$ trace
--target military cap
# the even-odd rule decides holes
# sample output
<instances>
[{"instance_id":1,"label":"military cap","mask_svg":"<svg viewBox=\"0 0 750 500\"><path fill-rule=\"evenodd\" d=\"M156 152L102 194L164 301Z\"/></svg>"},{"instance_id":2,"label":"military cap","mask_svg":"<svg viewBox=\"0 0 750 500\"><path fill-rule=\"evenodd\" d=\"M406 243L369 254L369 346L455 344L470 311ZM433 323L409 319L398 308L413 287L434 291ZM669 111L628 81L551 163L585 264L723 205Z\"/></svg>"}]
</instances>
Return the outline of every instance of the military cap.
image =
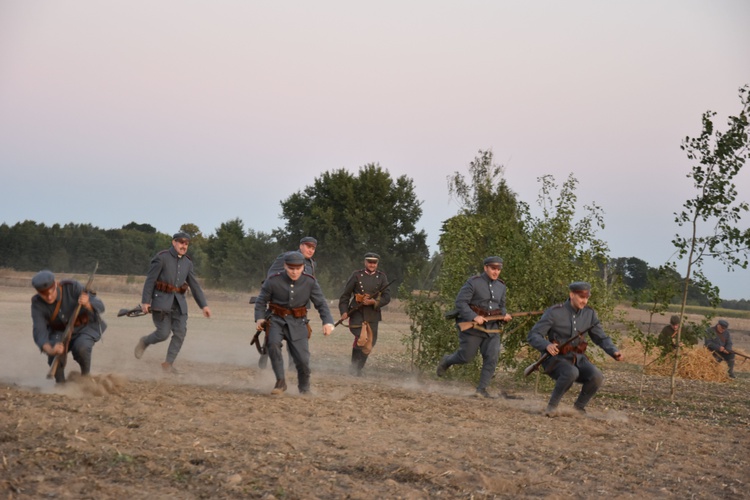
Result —
<instances>
[{"instance_id":1,"label":"military cap","mask_svg":"<svg viewBox=\"0 0 750 500\"><path fill-rule=\"evenodd\" d=\"M678 315L672 315L670 319L670 324L673 325L678 325L680 322L680 316Z\"/></svg>"},{"instance_id":2,"label":"military cap","mask_svg":"<svg viewBox=\"0 0 750 500\"><path fill-rule=\"evenodd\" d=\"M299 252L295 251L292 251L285 254L284 259L284 263L291 266L304 265L305 259L303 255Z\"/></svg>"},{"instance_id":3,"label":"military cap","mask_svg":"<svg viewBox=\"0 0 750 500\"><path fill-rule=\"evenodd\" d=\"M485 258L483 262L483 265L487 266L488 265L498 265L496 264L502 265L503 263L503 259L497 256L492 256Z\"/></svg>"},{"instance_id":4,"label":"military cap","mask_svg":"<svg viewBox=\"0 0 750 500\"><path fill-rule=\"evenodd\" d=\"M38 291L43 291L48 289L54 285L55 281L55 276L51 271L47 270L42 270L35 275L32 279L32 286Z\"/></svg>"},{"instance_id":5,"label":"military cap","mask_svg":"<svg viewBox=\"0 0 750 500\"><path fill-rule=\"evenodd\" d=\"M310 244L314 246L317 246L317 240L313 237L309 236L305 236L307 237L303 237L300 241L300 244Z\"/></svg>"},{"instance_id":6,"label":"military cap","mask_svg":"<svg viewBox=\"0 0 750 500\"><path fill-rule=\"evenodd\" d=\"M173 235L173 240L185 239L186 240L190 241L191 239L190 235L188 233L184 232L178 232Z\"/></svg>"},{"instance_id":7,"label":"military cap","mask_svg":"<svg viewBox=\"0 0 750 500\"><path fill-rule=\"evenodd\" d=\"M569 290L574 293L578 294L579 296L586 297L590 296L591 285L587 282L579 281L578 282L574 282L569 285Z\"/></svg>"},{"instance_id":8,"label":"military cap","mask_svg":"<svg viewBox=\"0 0 750 500\"><path fill-rule=\"evenodd\" d=\"M377 253L371 252L367 252L364 256L365 260L374 261L378 261L380 257L379 256Z\"/></svg>"},{"instance_id":9,"label":"military cap","mask_svg":"<svg viewBox=\"0 0 750 500\"><path fill-rule=\"evenodd\" d=\"M729 323L725 320L721 319L723 320L719 320L718 323L719 325L726 329L729 327Z\"/></svg>"}]
</instances>

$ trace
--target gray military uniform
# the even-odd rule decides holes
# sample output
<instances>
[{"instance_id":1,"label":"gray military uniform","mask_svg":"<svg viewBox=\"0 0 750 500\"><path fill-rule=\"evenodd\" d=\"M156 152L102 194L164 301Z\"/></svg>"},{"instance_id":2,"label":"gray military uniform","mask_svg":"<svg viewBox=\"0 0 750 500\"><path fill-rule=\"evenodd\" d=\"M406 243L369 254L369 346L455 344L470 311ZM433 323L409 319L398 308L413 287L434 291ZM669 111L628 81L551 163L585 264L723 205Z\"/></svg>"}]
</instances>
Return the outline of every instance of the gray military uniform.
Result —
<instances>
[{"instance_id":1,"label":"gray military uniform","mask_svg":"<svg viewBox=\"0 0 750 500\"><path fill-rule=\"evenodd\" d=\"M461 288L455 301L455 306L458 311L456 322L472 322L476 316L503 315L507 314L506 305L506 286L502 280L491 280L485 271L481 274L470 278ZM472 328L461 332L459 329L459 349L454 353L443 358L440 366L445 369L455 364L464 364L469 362L480 352L483 359L481 374L477 390L481 391L486 390L495 372L501 350L500 334L489 333ZM483 328L489 330L500 328L501 324L498 320L483 324Z\"/></svg>"},{"instance_id":2,"label":"gray military uniform","mask_svg":"<svg viewBox=\"0 0 750 500\"><path fill-rule=\"evenodd\" d=\"M44 344L49 343L52 347L61 341L66 326L72 319L75 323L71 339L68 347L74 359L80 366L82 375L86 375L90 373L93 344L100 340L107 326L100 316L106 310L103 302L93 293L89 292L89 301L94 311L89 311L82 307L77 320L71 317L78 305L79 298L84 289L81 283L71 280L62 280L58 285L58 297L56 302L52 304L46 303L40 296L35 294L31 300L31 313L33 325L33 337L35 343L41 351ZM64 362L60 364L55 376L58 382L64 381ZM55 356L48 356L48 366L52 364ZM56 315L54 313L59 301L60 306Z\"/></svg>"},{"instance_id":3,"label":"gray military uniform","mask_svg":"<svg viewBox=\"0 0 750 500\"><path fill-rule=\"evenodd\" d=\"M284 263L287 255L293 252L297 252L296 250L294 251L284 252L277 257L268 269L266 279L274 274L281 273L285 272ZM305 258L304 267L304 273L315 277L316 265L314 259Z\"/></svg>"},{"instance_id":4,"label":"gray military uniform","mask_svg":"<svg viewBox=\"0 0 750 500\"><path fill-rule=\"evenodd\" d=\"M254 315L256 321L266 318L269 322L268 335L268 351L274 373L279 381L284 379L284 364L281 349L282 340L286 340L289 351L295 363L298 374L298 387L301 393L309 391L310 377L310 358L308 338L308 316L296 317L292 314L280 315L272 312L273 305L289 310L303 308L311 301L325 325L334 322L321 288L315 278L310 275L303 273L296 281L292 281L286 272L275 274L265 280L255 304Z\"/></svg>"},{"instance_id":5,"label":"gray military uniform","mask_svg":"<svg viewBox=\"0 0 750 500\"><path fill-rule=\"evenodd\" d=\"M733 352L725 353L719 351L720 347L724 347L727 351L731 351L733 347L733 343L731 337L728 327L721 333L717 332L716 325L707 329L704 344L712 353L717 361L723 361L727 362L728 368L728 375L732 378L734 378L735 355Z\"/></svg>"},{"instance_id":6,"label":"gray military uniform","mask_svg":"<svg viewBox=\"0 0 750 500\"><path fill-rule=\"evenodd\" d=\"M604 350L611 357L619 350L605 333L594 310L589 305L577 311L572 307L570 300L548 308L527 335L527 340L530 345L544 354L548 345L554 341L561 345L576 335L594 325L588 334L592 341ZM574 382L583 384L581 392L575 404L576 408L583 410L601 386L604 374L582 353L577 353L575 349L568 353L550 357L542 363L545 372L556 381L548 406L556 409L562 397L572 386ZM583 339L573 340L569 345L575 348Z\"/></svg>"},{"instance_id":7,"label":"gray military uniform","mask_svg":"<svg viewBox=\"0 0 750 500\"><path fill-rule=\"evenodd\" d=\"M170 364L174 362L180 350L185 338L187 329L188 307L185 293L188 287L201 310L208 305L203 291L194 274L193 264L189 257L185 256L180 257L176 250L172 247L158 253L151 261L142 293L142 303L151 305L152 313L152 320L156 328L154 332L142 339L146 346L165 341L171 332L172 336L165 361Z\"/></svg>"}]
</instances>

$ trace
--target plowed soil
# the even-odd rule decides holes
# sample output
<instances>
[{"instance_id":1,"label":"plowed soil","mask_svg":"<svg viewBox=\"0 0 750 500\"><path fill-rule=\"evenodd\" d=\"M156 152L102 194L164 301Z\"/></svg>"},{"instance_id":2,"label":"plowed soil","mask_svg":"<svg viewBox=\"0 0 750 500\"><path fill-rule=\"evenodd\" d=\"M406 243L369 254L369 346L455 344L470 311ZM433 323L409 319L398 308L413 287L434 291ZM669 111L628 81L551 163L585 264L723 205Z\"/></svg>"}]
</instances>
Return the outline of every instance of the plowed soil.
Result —
<instances>
[{"instance_id":1,"label":"plowed soil","mask_svg":"<svg viewBox=\"0 0 750 500\"><path fill-rule=\"evenodd\" d=\"M250 346L252 313L246 296L208 291L214 318L202 318L192 300L187 339L176 365L181 374L164 374L159 366L166 353L166 343L151 346L139 361L132 352L139 337L152 331L151 318L116 318L117 310L138 304L139 286L109 286L99 285L109 328L94 350L93 380L75 380L76 363L69 359L69 382L59 387L46 378L47 365L32 342L29 301L34 290L11 282L0 287L0 456L0 498L280 498L626 498L750 498L750 371L738 365L738 379L724 383L678 380L675 399L671 402L669 378L641 375L640 359L598 362L605 375L605 384L582 417L570 410L579 385L564 398L562 416L550 419L541 414L550 391L535 391L534 376L528 381L517 381L511 373L499 370L490 389L497 394L501 388L523 397L517 400L476 398L472 383L413 371L400 339L409 331L408 319L395 303L384 317L379 340L363 378L348 375L351 336L343 326L324 339L316 316L312 347L312 395L297 394L295 373L288 372L289 391L278 397L269 394L275 382L270 368L259 369L255 348ZM736 346L750 351L750 320L731 322Z\"/></svg>"}]
</instances>

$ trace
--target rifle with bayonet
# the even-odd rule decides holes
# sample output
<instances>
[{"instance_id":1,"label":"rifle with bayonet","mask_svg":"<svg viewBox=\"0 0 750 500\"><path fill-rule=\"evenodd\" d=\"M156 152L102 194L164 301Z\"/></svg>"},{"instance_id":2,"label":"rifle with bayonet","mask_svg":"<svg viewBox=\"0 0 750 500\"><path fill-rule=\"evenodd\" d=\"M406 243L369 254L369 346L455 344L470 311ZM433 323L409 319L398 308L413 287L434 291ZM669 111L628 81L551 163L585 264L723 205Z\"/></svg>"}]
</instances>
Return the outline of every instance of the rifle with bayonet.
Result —
<instances>
[{"instance_id":1,"label":"rifle with bayonet","mask_svg":"<svg viewBox=\"0 0 750 500\"><path fill-rule=\"evenodd\" d=\"M539 360L528 366L524 371L524 376L528 376L539 368L543 362L553 356L546 350L542 355ZM596 326L600 323L595 323L585 330L578 332L577 334L566 341L561 345L557 348L562 352L563 348L575 340L581 338Z\"/></svg>"},{"instance_id":2,"label":"rifle with bayonet","mask_svg":"<svg viewBox=\"0 0 750 500\"><path fill-rule=\"evenodd\" d=\"M132 309L123 308L118 311L117 317L127 316L128 317L137 317L142 316L148 314L142 310L141 306L139 305Z\"/></svg>"},{"instance_id":3,"label":"rifle with bayonet","mask_svg":"<svg viewBox=\"0 0 750 500\"><path fill-rule=\"evenodd\" d=\"M358 302L356 306L353 307L346 312L346 318L344 316L340 319L334 324L334 328L342 323L345 319L351 316L351 314L355 312L365 306L364 302ZM372 296L366 295L365 298L371 298L376 299L392 284L398 280L394 279L384 285L377 290Z\"/></svg>"},{"instance_id":4,"label":"rifle with bayonet","mask_svg":"<svg viewBox=\"0 0 750 500\"><path fill-rule=\"evenodd\" d=\"M62 337L61 342L63 346L63 352L55 356L50 369L46 377L50 379L55 375L59 367L64 370L66 363L69 346L75 326L75 323L81 311L82 305L78 303L72 315L70 316ZM95 274L98 268L98 261L97 261L93 270L82 293L90 293Z\"/></svg>"},{"instance_id":5,"label":"rifle with bayonet","mask_svg":"<svg viewBox=\"0 0 750 500\"><path fill-rule=\"evenodd\" d=\"M475 328L483 330L482 325L477 324L475 321L469 321L467 322L458 322L457 324L459 328L462 332L472 328ZM544 311L531 311L527 312L522 312L510 313L511 318L539 315L543 314ZM503 321L506 315L491 315L489 316L485 316L485 323L496 321Z\"/></svg>"}]
</instances>

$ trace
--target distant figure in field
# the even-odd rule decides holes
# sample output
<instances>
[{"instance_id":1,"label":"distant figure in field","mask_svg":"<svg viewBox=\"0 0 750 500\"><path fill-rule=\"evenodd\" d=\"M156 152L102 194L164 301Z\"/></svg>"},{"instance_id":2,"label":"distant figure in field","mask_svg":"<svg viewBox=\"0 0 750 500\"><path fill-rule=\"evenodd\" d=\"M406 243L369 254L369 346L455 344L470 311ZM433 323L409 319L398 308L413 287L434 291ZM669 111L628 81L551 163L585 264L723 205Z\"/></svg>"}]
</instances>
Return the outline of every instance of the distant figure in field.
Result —
<instances>
[{"instance_id":1,"label":"distant figure in field","mask_svg":"<svg viewBox=\"0 0 750 500\"><path fill-rule=\"evenodd\" d=\"M658 344L664 354L671 352L677 347L677 342L676 338L681 320L680 315L673 315L670 319L670 324L665 326L661 331L658 338ZM682 342L679 346L682 347Z\"/></svg>"},{"instance_id":2,"label":"distant figure in field","mask_svg":"<svg viewBox=\"0 0 750 500\"><path fill-rule=\"evenodd\" d=\"M173 235L172 247L156 254L151 261L143 289L141 307L144 313L151 312L154 325L157 329L150 334L141 338L135 348L135 357L140 359L148 346L165 341L172 334L165 360L162 364L162 369L168 373L178 373L173 365L184 341L187 331L188 307L185 292L190 289L196 302L206 318L210 318L211 314L203 291L194 274L193 263L186 254L190 241L190 236L182 231Z\"/></svg>"},{"instance_id":3,"label":"distant figure in field","mask_svg":"<svg viewBox=\"0 0 750 500\"><path fill-rule=\"evenodd\" d=\"M735 362L735 355L732 351L733 345L729 329L729 324L726 320L720 319L715 326L709 328L706 333L706 337L704 341L705 345L712 353L715 359L719 362L725 361L728 366L728 377L735 378L734 370Z\"/></svg>"},{"instance_id":4,"label":"distant figure in field","mask_svg":"<svg viewBox=\"0 0 750 500\"><path fill-rule=\"evenodd\" d=\"M107 326L100 316L105 310L103 302L92 292L86 292L84 286L77 281L71 280L56 281L54 274L50 271L43 269L32 278L32 285L38 292L31 298L31 311L34 341L41 351L48 356L48 365L51 366L56 356L64 353L65 347L62 342L62 337L67 326L71 320L74 326L68 349L72 353L74 360L79 364L83 377L90 374L93 346L101 337ZM58 364L54 376L57 383L65 383L65 363L62 359ZM81 308L77 317L71 318L79 304Z\"/></svg>"}]
</instances>

